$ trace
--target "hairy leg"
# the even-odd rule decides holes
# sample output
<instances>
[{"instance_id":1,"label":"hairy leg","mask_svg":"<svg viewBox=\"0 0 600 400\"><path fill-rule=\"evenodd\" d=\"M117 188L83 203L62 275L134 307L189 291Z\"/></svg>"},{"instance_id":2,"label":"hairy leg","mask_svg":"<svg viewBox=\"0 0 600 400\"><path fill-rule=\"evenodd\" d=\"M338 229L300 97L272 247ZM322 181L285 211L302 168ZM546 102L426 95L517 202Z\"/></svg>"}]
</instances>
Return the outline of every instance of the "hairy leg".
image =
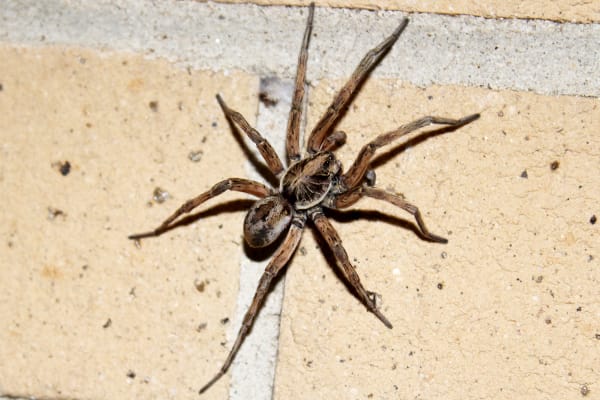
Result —
<instances>
[{"instance_id":1,"label":"hairy leg","mask_svg":"<svg viewBox=\"0 0 600 400\"><path fill-rule=\"evenodd\" d=\"M255 196L259 198L264 198L272 193L271 189L261 183L247 179L237 178L230 178L215 184L212 188L196 197L187 201L182 205L169 217L161 223L158 227L151 231L143 233L131 235L127 238L135 240L147 237L159 235L167 229L171 223L181 215L189 212L206 201L221 194L226 191L229 190L247 193Z\"/></svg>"},{"instance_id":2,"label":"hairy leg","mask_svg":"<svg viewBox=\"0 0 600 400\"><path fill-rule=\"evenodd\" d=\"M261 155L267 164L270 171L277 177L283 172L283 165L277 154L271 145L257 130L252 127L240 113L228 107L220 95L217 95L216 97L226 117L239 126L256 145Z\"/></svg>"},{"instance_id":3,"label":"hairy leg","mask_svg":"<svg viewBox=\"0 0 600 400\"><path fill-rule=\"evenodd\" d=\"M283 242L279 247L261 277L258 286L251 304L244 317L242 325L239 331L235 342L227 358L217 374L205 385L200 389L199 393L202 394L226 373L250 329L258 312L262 305L265 298L269 291L273 279L286 264L290 259L297 247L300 241L306 218L304 215L298 215L294 217L287 235Z\"/></svg>"},{"instance_id":4,"label":"hairy leg","mask_svg":"<svg viewBox=\"0 0 600 400\"><path fill-rule=\"evenodd\" d=\"M379 63L383 56L391 47L396 41L408 23L408 19L404 18L393 33L376 47L372 49L366 54L357 67L349 80L338 93L322 117L313 129L310 135L307 148L308 152L313 154L319 151L328 134L330 129L338 118L340 111L344 109L347 105L360 84L365 80L371 70Z\"/></svg>"},{"instance_id":5,"label":"hairy leg","mask_svg":"<svg viewBox=\"0 0 600 400\"><path fill-rule=\"evenodd\" d=\"M430 241L441 243L447 243L447 239L432 233L427 229L419 209L414 205L405 201L400 195L394 194L381 189L371 187L364 185L330 198L325 203L328 207L336 209L341 209L349 207L365 196L385 201L390 203L408 212L414 217L419 228L423 236Z\"/></svg>"},{"instance_id":6,"label":"hairy leg","mask_svg":"<svg viewBox=\"0 0 600 400\"><path fill-rule=\"evenodd\" d=\"M344 248L340 237L335 229L324 215L320 208L314 208L309 211L309 216L313 221L318 231L325 240L332 251L335 257L337 264L347 281L353 287L360 299L365 305L369 311L373 313L383 322L385 326L391 329L392 325L389 321L377 308L373 299L372 292L367 291L363 286L357 273L354 266L350 263L347 252Z\"/></svg>"},{"instance_id":7,"label":"hairy leg","mask_svg":"<svg viewBox=\"0 0 600 400\"><path fill-rule=\"evenodd\" d=\"M308 55L308 46L313 23L314 9L314 2L309 5L309 13L299 56L293 98L288 120L286 142L286 153L288 165L300 159L300 154L299 135L302 113L302 108L304 99L306 70Z\"/></svg>"},{"instance_id":8,"label":"hairy leg","mask_svg":"<svg viewBox=\"0 0 600 400\"><path fill-rule=\"evenodd\" d=\"M446 125L457 128L473 121L479 118L479 114L474 114L460 119L453 119L431 116L427 116L401 126L397 129L381 135L377 137L362 148L354 163L342 177L342 182L345 187L349 189L356 187L361 183L364 176L377 149L390 143L399 138L416 130L433 124Z\"/></svg>"}]
</instances>

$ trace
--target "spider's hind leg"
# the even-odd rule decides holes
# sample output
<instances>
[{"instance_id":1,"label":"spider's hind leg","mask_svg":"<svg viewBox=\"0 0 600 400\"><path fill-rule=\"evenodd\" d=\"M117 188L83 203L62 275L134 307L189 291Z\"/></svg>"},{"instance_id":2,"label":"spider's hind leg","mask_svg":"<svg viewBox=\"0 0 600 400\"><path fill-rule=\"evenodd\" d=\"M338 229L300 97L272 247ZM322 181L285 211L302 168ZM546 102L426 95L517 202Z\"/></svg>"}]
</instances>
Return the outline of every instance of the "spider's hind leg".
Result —
<instances>
[{"instance_id":1,"label":"spider's hind leg","mask_svg":"<svg viewBox=\"0 0 600 400\"><path fill-rule=\"evenodd\" d=\"M381 189L368 187L364 187L363 192L365 196L386 201L410 213L415 219L422 235L427 239L433 242L444 243L448 243L447 239L432 233L427 229L418 207L406 201L399 195L391 193Z\"/></svg>"},{"instance_id":2,"label":"spider's hind leg","mask_svg":"<svg viewBox=\"0 0 600 400\"><path fill-rule=\"evenodd\" d=\"M295 251L300 241L306 218L304 215L296 215L291 225L287 235L283 242L279 247L261 277L253 299L245 315L236 340L226 360L216 375L206 384L200 389L199 393L202 394L226 373L234 359L250 329L262 305L265 298L269 291L272 281L291 258Z\"/></svg>"}]
</instances>

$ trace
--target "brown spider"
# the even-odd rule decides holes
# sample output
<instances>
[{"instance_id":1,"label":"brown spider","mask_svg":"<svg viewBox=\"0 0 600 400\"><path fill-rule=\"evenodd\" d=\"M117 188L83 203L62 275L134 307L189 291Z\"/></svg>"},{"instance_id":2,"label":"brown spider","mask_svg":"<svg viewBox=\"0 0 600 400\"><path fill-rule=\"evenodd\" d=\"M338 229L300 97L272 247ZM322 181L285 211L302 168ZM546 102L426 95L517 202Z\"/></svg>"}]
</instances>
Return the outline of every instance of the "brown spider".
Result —
<instances>
[{"instance_id":1,"label":"brown spider","mask_svg":"<svg viewBox=\"0 0 600 400\"><path fill-rule=\"evenodd\" d=\"M413 131L432 124L446 125L451 128L457 128L478 119L479 113L459 119L454 119L426 116L377 137L362 148L352 166L345 173L332 151L345 142L345 133L331 129L339 118L340 112L346 108L360 85L396 41L408 23L408 19L404 18L391 36L367 53L309 135L305 155L300 154L299 134L305 88L305 81L309 39L313 25L314 4L311 4L299 56L294 94L287 127L286 145L287 169L283 164L271 145L258 131L251 127L241 114L227 106L219 94L216 97L226 117L242 129L255 144L269 169L280 182L279 188L270 188L259 182L240 178L230 178L216 184L209 190L186 202L153 231L128 236L135 240L160 234L169 229L178 217L189 212L204 202L229 190L247 193L260 198L251 207L244 220L244 237L250 247L265 247L287 232L261 277L255 294L230 353L219 371L199 392L204 392L226 373L250 329L275 277L291 258L298 246L306 221L310 219L331 250L341 273L367 308L389 328L393 326L376 306L374 294L364 288L354 267L350 262L346 251L338 234L323 212L324 208L341 209L351 206L364 196L386 201L407 211L413 215L423 236L430 241L444 243L448 240L428 231L417 207L405 201L400 196L374 187L375 174L369 167L376 150Z\"/></svg>"}]
</instances>

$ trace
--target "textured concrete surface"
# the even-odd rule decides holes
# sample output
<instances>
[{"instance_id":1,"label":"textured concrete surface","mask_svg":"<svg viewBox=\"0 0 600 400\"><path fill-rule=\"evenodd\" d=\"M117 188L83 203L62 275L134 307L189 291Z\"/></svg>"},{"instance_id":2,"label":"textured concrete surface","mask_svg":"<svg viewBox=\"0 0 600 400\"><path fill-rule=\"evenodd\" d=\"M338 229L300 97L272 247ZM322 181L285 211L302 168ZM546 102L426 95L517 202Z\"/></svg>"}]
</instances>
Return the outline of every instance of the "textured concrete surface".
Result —
<instances>
[{"instance_id":1,"label":"textured concrete surface","mask_svg":"<svg viewBox=\"0 0 600 400\"><path fill-rule=\"evenodd\" d=\"M151 58L166 59L184 68L219 70L241 69L260 76L274 76L293 78L306 15L305 9L284 7L260 7L253 5L204 4L192 2L158 2L154 4L138 0L130 0L117 7L107 3L72 2L57 14L54 3L14 2L0 9L0 18L4 26L0 38L11 43L36 46L59 45L81 46L139 53ZM600 25L562 24L547 21L493 20L468 16L451 17L428 14L414 14L402 38L377 70L374 76L400 78L420 86L435 84L452 84L533 91L538 93L600 96L600 50L598 44ZM380 12L319 8L315 22L308 72L309 80L349 77L357 60L376 43L390 34L407 13L384 11Z\"/></svg>"},{"instance_id":2,"label":"textured concrete surface","mask_svg":"<svg viewBox=\"0 0 600 400\"><path fill-rule=\"evenodd\" d=\"M598 26L521 20L508 21L424 14L413 15L408 29L352 105L340 126L350 137L339 153L346 166L367 139L427 113L456 117L482 111L482 119L458 131L401 146L378 161L378 186L402 193L421 208L430 229L451 239L447 246L423 242L414 231L411 217L388 206L366 200L356 206L364 213L337 213L333 219L367 288L381 294L380 305L395 327L388 331L352 297L321 254L309 231L287 273L279 346L277 340L281 287L259 321L231 374L206 393L205 398L271 398L270 386L248 385L248 380L271 379L275 367L274 398L565 398L598 396L599 328L597 210L599 145ZM286 85L293 73L306 14L304 9L187 2L33 3L13 0L0 6L0 140L0 189L6 196L0 216L0 236L4 244L0 268L0 319L7 322L0 335L0 395L55 398L196 398L198 388L218 369L228 352L256 276L268 255L248 252L240 235L246 196L227 194L200 209L200 220L143 243L139 249L125 235L154 227L184 200L228 176L257 176L213 98L217 92L281 147L281 123L285 124ZM309 127L363 54L391 31L404 13L317 9L309 58ZM259 81L276 76L283 89L267 90ZM171 194L163 204L151 199L157 186ZM267 93L269 101L258 102L259 92Z\"/></svg>"},{"instance_id":3,"label":"textured concrete surface","mask_svg":"<svg viewBox=\"0 0 600 400\"><path fill-rule=\"evenodd\" d=\"M306 235L304 256L298 257L287 275L275 399L310 399L317 398L356 399L433 398L456 399L479 398L516 399L577 398L585 387L598 397L599 326L600 304L596 298L600 281L598 231L589 219L598 214L599 175L589 173L598 169L600 149L597 132L600 116L597 99L540 96L535 94L446 86L421 89L392 80L366 84L339 128L350 134L347 145L338 153L347 166L367 139L424 114L459 116L483 110L482 119L455 132L418 142L383 155L377 169L378 186L405 195L406 199L420 207L429 229L450 239L447 245L423 242L415 232L412 217L394 207L367 199L353 207L363 212L334 213L334 219L350 255L367 288L381 294L381 309L395 326L389 331L351 295L324 259L311 235ZM325 105L335 84L324 83L312 91L311 122ZM555 160L560 165L554 170L550 167Z\"/></svg>"},{"instance_id":4,"label":"textured concrete surface","mask_svg":"<svg viewBox=\"0 0 600 400\"><path fill-rule=\"evenodd\" d=\"M223 359L237 295L241 247L241 203L231 201L245 197L226 194L201 210L202 222L178 228L156 239L143 240L140 249L126 235L155 227L186 199L201 192L226 176L245 176L242 150L230 132L213 95L221 93L247 115L256 114L258 79L244 74L220 74L180 70L163 61L148 62L131 55L104 56L82 49L19 49L2 47L2 89L0 96L2 148L1 183L5 198L0 226L3 242L1 276L0 317L6 323L0 333L0 391L4 394L50 398L195 398L201 383L215 373ZM227 378L207 394L207 398L227 398ZM157 186L171 194L162 205L152 199ZM59 168L67 160L71 171L64 177ZM191 162L189 152L200 152L199 162Z\"/></svg>"}]
</instances>

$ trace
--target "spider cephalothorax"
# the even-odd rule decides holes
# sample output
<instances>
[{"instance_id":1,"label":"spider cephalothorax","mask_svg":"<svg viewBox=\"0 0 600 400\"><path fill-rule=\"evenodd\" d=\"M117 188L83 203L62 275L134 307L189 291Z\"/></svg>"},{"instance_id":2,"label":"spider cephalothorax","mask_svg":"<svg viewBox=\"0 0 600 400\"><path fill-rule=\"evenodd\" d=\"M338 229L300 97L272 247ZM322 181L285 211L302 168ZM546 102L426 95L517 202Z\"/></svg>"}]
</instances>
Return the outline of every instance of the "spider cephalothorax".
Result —
<instances>
[{"instance_id":1,"label":"spider cephalothorax","mask_svg":"<svg viewBox=\"0 0 600 400\"><path fill-rule=\"evenodd\" d=\"M284 174L281 180L280 191L285 198L292 203L295 209L300 210L304 210L317 205L327 196L331 189L335 178L339 173L341 168L341 164L331 152L322 152L307 158L303 159L291 165Z\"/></svg>"},{"instance_id":2,"label":"spider cephalothorax","mask_svg":"<svg viewBox=\"0 0 600 400\"><path fill-rule=\"evenodd\" d=\"M262 275L252 302L245 316L236 340L219 372L200 390L201 394L226 373L250 328L275 276L288 263L299 244L306 221L310 219L331 250L341 273L366 307L390 329L391 324L376 306L373 294L364 288L342 244L340 237L325 215L324 209L341 209L351 206L364 196L386 201L405 210L414 216L421 233L428 240L445 243L445 239L428 231L417 207L405 201L401 196L374 187L374 173L370 168L372 159L377 149L417 129L433 124L445 125L451 128L457 128L477 119L479 115L475 114L459 119L454 119L426 116L377 137L363 147L354 162L347 171L343 172L341 164L331 152L345 141L345 133L331 130L339 118L340 111L347 107L358 87L396 41L408 23L406 17L391 35L365 55L348 81L335 97L331 104L308 136L305 157L301 156L299 135L302 106L304 99L308 44L312 28L314 4L311 4L299 58L294 92L286 136L287 169L272 147L259 132L252 128L241 114L228 107L218 94L217 99L227 118L243 130L256 145L271 172L280 182L279 188L273 189L255 181L239 178L230 178L216 184L209 190L186 202L152 232L129 236L134 239L158 235L169 229L177 218L210 199L228 190L247 193L258 198L247 213L244 222L244 238L251 247L266 247L281 236L285 236Z\"/></svg>"}]
</instances>

